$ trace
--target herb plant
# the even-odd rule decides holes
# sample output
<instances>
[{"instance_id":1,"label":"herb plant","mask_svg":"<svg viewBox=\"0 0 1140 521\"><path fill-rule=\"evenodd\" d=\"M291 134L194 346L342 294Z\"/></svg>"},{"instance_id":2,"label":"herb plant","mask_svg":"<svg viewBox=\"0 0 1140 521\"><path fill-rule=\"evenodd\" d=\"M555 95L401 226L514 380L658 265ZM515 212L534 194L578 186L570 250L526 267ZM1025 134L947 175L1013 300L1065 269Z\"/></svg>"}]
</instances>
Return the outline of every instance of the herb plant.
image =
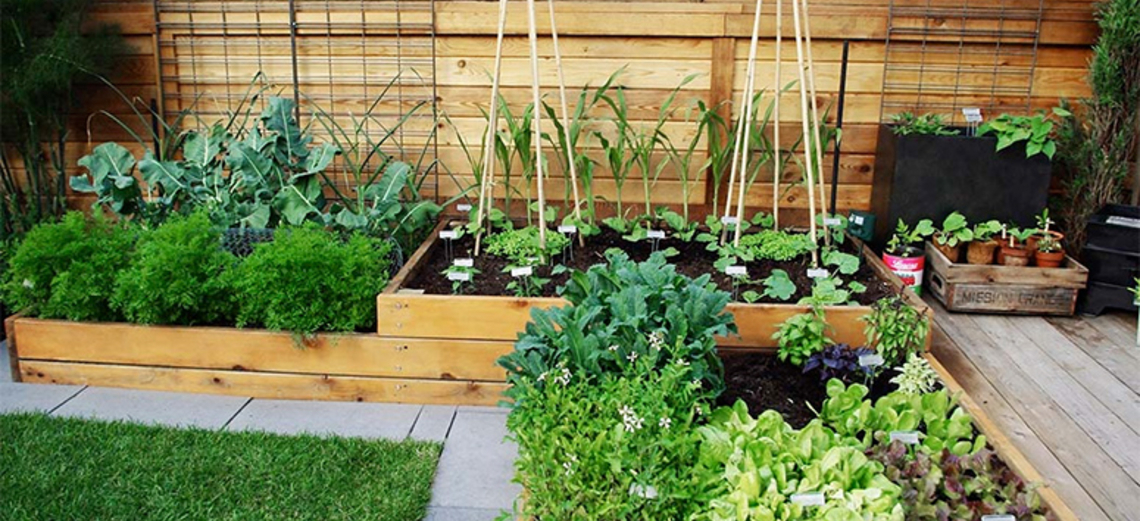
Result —
<instances>
[{"instance_id":1,"label":"herb plant","mask_svg":"<svg viewBox=\"0 0 1140 521\"><path fill-rule=\"evenodd\" d=\"M898 375L892 378L891 382L897 385L899 392L910 395L920 395L933 391L938 379L937 373L924 358L912 353L901 367L897 367Z\"/></svg>"},{"instance_id":2,"label":"herb plant","mask_svg":"<svg viewBox=\"0 0 1140 521\"><path fill-rule=\"evenodd\" d=\"M930 113L919 115L909 112L902 112L892 116L892 132L897 135L924 135L947 136L958 135L958 130L948 129L941 114Z\"/></svg>"},{"instance_id":3,"label":"herb plant","mask_svg":"<svg viewBox=\"0 0 1140 521\"><path fill-rule=\"evenodd\" d=\"M756 259L765 259L777 261L787 261L811 252L815 247L807 234L775 230L763 230L754 234L749 234L741 237L740 244L742 248L748 248Z\"/></svg>"},{"instance_id":4,"label":"herb plant","mask_svg":"<svg viewBox=\"0 0 1140 521\"><path fill-rule=\"evenodd\" d=\"M887 247L887 251L892 254L905 257L910 256L908 249L917 244L921 243L923 239L932 235L935 231L933 223L930 219L922 219L912 229L900 219L896 227L896 231L888 242Z\"/></svg>"},{"instance_id":5,"label":"herb plant","mask_svg":"<svg viewBox=\"0 0 1140 521\"><path fill-rule=\"evenodd\" d=\"M533 226L501 231L488 236L486 240L486 253L508 259L512 264L523 265L531 265L544 263L549 260L569 244L569 238L562 234L554 233L548 233L546 237L546 245L545 249L540 246L538 227Z\"/></svg>"},{"instance_id":6,"label":"herb plant","mask_svg":"<svg viewBox=\"0 0 1140 521\"><path fill-rule=\"evenodd\" d=\"M898 365L907 360L909 355L919 352L924 348L929 329L928 319L923 313L905 303L900 296L879 300L872 307L872 312L862 319L866 322L865 333L869 346L882 356L887 365Z\"/></svg>"},{"instance_id":7,"label":"herb plant","mask_svg":"<svg viewBox=\"0 0 1140 521\"><path fill-rule=\"evenodd\" d=\"M524 298L527 297L538 297L542 295L542 289L550 282L549 278L538 277L532 270L530 274L515 276L511 272L521 267L528 267L511 264L504 268L502 272L512 274L512 280L506 286L507 290L513 292L516 297Z\"/></svg>"},{"instance_id":8,"label":"herb plant","mask_svg":"<svg viewBox=\"0 0 1140 521\"><path fill-rule=\"evenodd\" d=\"M779 360L788 362L798 366L803 366L812 355L824 349L825 346L833 344L832 340L826 336L827 327L823 310L818 307L814 307L810 312L796 315L790 317L782 323L772 338L778 341L779 348L777 354Z\"/></svg>"},{"instance_id":9,"label":"herb plant","mask_svg":"<svg viewBox=\"0 0 1140 521\"><path fill-rule=\"evenodd\" d=\"M258 244L252 254L227 273L227 282L239 304L237 326L254 325L269 329L290 331L302 336L309 336L319 331L338 331L347 332L374 328L376 319L375 296L383 290L389 278L391 243L354 233L346 241L312 224L277 230L274 242Z\"/></svg>"},{"instance_id":10,"label":"herb plant","mask_svg":"<svg viewBox=\"0 0 1140 521\"><path fill-rule=\"evenodd\" d=\"M112 304L130 322L146 324L172 324L187 325L216 323L231 317L234 307L228 291L222 280L222 273L237 262L237 258L222 248L221 235L204 212L198 212L188 217L174 217L159 227L141 235L134 256L117 278Z\"/></svg>"},{"instance_id":11,"label":"herb plant","mask_svg":"<svg viewBox=\"0 0 1140 521\"><path fill-rule=\"evenodd\" d=\"M873 351L865 347L852 348L846 344L836 344L828 346L821 351L810 356L804 365L803 372L818 371L821 380L825 381L836 378L849 383L857 380L866 381L874 377L875 371L874 367L860 365L859 360L861 356L873 354Z\"/></svg>"},{"instance_id":12,"label":"herb plant","mask_svg":"<svg viewBox=\"0 0 1140 521\"><path fill-rule=\"evenodd\" d=\"M130 262L137 231L122 224L115 224L98 214L89 219L79 212L68 212L59 223L41 224L31 230L9 260L9 268L4 281L5 303L14 310L22 311L32 316L83 321L113 321L121 318L111 305L116 278L120 270Z\"/></svg>"},{"instance_id":13,"label":"herb plant","mask_svg":"<svg viewBox=\"0 0 1140 521\"><path fill-rule=\"evenodd\" d=\"M450 265L442 271L442 274L450 280L452 284L452 293L457 295L466 293L473 288L475 275L479 274L482 272L474 267L466 266Z\"/></svg>"}]
</instances>

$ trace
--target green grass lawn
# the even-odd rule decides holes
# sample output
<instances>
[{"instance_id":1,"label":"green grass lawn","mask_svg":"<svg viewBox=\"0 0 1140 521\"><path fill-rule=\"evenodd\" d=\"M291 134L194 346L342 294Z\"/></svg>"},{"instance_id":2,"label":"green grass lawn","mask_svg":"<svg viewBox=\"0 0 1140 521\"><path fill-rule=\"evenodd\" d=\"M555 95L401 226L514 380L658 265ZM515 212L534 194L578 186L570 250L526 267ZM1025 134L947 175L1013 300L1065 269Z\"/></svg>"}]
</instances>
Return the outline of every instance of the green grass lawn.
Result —
<instances>
[{"instance_id":1,"label":"green grass lawn","mask_svg":"<svg viewBox=\"0 0 1140 521\"><path fill-rule=\"evenodd\" d=\"M39 414L0 414L0 518L20 520L315 520L421 520L426 512L431 483L441 448L439 443L349 439L166 428L125 423L54 418Z\"/></svg>"}]
</instances>

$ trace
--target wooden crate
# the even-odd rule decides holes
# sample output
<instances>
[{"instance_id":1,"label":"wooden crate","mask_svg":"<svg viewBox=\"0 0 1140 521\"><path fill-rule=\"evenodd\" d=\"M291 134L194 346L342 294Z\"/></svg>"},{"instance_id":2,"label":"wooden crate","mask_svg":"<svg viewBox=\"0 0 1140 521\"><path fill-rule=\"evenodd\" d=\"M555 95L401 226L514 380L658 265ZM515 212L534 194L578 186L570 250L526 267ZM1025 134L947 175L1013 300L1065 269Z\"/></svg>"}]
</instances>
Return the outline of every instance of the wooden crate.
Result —
<instances>
[{"instance_id":1,"label":"wooden crate","mask_svg":"<svg viewBox=\"0 0 1140 521\"><path fill-rule=\"evenodd\" d=\"M512 348L510 342L469 342L459 348L451 343L412 338L384 337L374 334L320 334L301 346L291 333L237 328L149 326L117 323L87 323L12 317L5 321L15 379L23 382L104 386L169 391L209 393L266 398L474 405L496 405L505 386L505 372L495 366L495 359Z\"/></svg>"},{"instance_id":2,"label":"wooden crate","mask_svg":"<svg viewBox=\"0 0 1140 521\"><path fill-rule=\"evenodd\" d=\"M447 295L429 295L400 291L407 281L414 278L434 250L442 246L437 233L449 223L443 221L413 255L405 266L378 297L378 332L383 337L447 340L459 350L470 342L502 341L513 342L529 320L531 308L567 305L566 301L559 298L525 298L493 296ZM740 336L721 337L717 343L726 350L774 351L778 344L771 338L782 322L792 316L810 311L810 307L790 304L750 304L733 302L727 308L735 317ZM855 346L866 344L864 316L872 311L869 306L829 306L825 308L826 321L833 329L828 333L834 341ZM902 288L903 284L868 247L863 246L864 258L878 274L897 288ZM906 303L920 310L931 322L932 314L927 305L910 290L903 292ZM928 333L927 348L931 338Z\"/></svg>"},{"instance_id":3,"label":"wooden crate","mask_svg":"<svg viewBox=\"0 0 1140 521\"><path fill-rule=\"evenodd\" d=\"M1087 286L1088 270L1069 256L1060 268L1020 267L953 263L928 241L926 248L928 264L924 278L927 288L949 311L1002 314L1051 315L1073 315L1079 291Z\"/></svg>"}]
</instances>

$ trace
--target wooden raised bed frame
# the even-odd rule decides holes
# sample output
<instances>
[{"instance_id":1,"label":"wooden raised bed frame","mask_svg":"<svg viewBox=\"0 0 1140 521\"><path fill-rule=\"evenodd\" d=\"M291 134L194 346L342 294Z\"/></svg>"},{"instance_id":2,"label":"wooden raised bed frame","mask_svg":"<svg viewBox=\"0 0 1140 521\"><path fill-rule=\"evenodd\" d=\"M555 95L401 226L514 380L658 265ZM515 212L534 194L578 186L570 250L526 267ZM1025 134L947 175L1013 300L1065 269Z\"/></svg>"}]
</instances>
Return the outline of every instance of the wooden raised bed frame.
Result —
<instances>
[{"instance_id":1,"label":"wooden raised bed frame","mask_svg":"<svg viewBox=\"0 0 1140 521\"><path fill-rule=\"evenodd\" d=\"M432 233L378 297L378 332L383 337L404 339L409 342L436 342L447 339L458 353L477 343L494 342L501 344L506 354L530 318L530 308L545 308L568 304L561 298L523 298L498 296L430 295L401 291L405 283L417 275L428 257L439 245L438 232L451 223L444 220ZM790 304L752 304L732 302L727 308L735 317L740 336L720 338L718 344L727 350L774 351L778 344L771 338L781 323L792 316L808 312L810 307ZM828 334L834 341L854 346L865 345L864 324L861 319L872 310L867 306L827 306L825 310L827 322L832 329ZM865 260L879 275L897 288L904 288L902 281L890 271L868 247L858 242L863 251ZM904 300L927 317L928 323L932 323L933 314L926 304L908 288L903 293ZM926 345L929 349L931 337L928 333Z\"/></svg>"},{"instance_id":2,"label":"wooden raised bed frame","mask_svg":"<svg viewBox=\"0 0 1140 521\"><path fill-rule=\"evenodd\" d=\"M237 328L152 326L116 323L87 323L12 317L5 321L14 378L23 382L85 385L233 395L266 398L475 405L496 405L505 387L505 373L493 364L503 350L499 344L474 342L457 352L446 342L407 342L374 334L321 334L301 346L291 333Z\"/></svg>"}]
</instances>

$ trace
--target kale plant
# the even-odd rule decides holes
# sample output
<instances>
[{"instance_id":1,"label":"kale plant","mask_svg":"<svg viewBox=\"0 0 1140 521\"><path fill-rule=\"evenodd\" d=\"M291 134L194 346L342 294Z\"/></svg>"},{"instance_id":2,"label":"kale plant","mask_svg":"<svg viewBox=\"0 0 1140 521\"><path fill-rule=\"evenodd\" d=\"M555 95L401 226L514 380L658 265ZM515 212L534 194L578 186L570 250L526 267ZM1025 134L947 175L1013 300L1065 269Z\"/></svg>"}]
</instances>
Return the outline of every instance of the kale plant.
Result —
<instances>
[{"instance_id":1,"label":"kale plant","mask_svg":"<svg viewBox=\"0 0 1140 521\"><path fill-rule=\"evenodd\" d=\"M513 352L500 358L498 364L507 370L510 384L532 381L562 364L576 377L597 378L622 372L640 359L652 359L656 368L679 360L691 365L694 378L703 382L703 389L715 396L723 389L723 367L716 353L716 337L736 333L732 315L724 311L731 295L714 287L708 274L694 280L678 274L662 253L653 254L646 262L635 263L621 250L612 249L606 252L607 263L593 266L587 272L574 272L559 292L572 305L547 309L531 309L532 319L521 334ZM508 391L508 396L518 397L517 387Z\"/></svg>"}]
</instances>

